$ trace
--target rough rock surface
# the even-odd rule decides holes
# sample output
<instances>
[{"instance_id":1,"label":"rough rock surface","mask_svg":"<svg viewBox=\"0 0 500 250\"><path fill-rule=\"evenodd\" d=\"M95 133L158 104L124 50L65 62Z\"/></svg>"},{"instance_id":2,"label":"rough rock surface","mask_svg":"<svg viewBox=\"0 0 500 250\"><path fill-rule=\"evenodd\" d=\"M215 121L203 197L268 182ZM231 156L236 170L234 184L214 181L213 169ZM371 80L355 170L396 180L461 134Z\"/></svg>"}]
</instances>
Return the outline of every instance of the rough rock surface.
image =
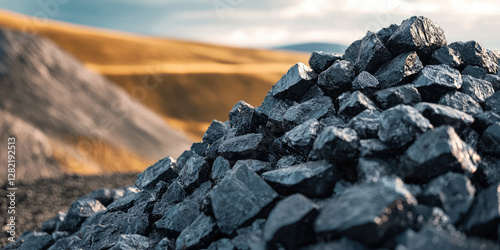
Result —
<instances>
[{"instance_id":1,"label":"rough rock surface","mask_svg":"<svg viewBox=\"0 0 500 250\"><path fill-rule=\"evenodd\" d=\"M292 67L271 90L260 107L255 108L241 101L230 111L228 122L213 122L201 142L195 144L175 161L169 157L161 160L138 176L135 188L123 189L121 196L117 190L97 191L76 201L74 207L48 221L38 231L27 233L5 249L34 249L51 247L61 249L120 249L124 248L179 249L436 249L498 249L500 220L499 206L500 160L500 120L496 76L498 56L475 42L447 44L443 31L437 24L423 17L412 17L398 26L393 25L353 43L341 57L315 51L311 56L310 68L300 63Z\"/></svg>"}]
</instances>

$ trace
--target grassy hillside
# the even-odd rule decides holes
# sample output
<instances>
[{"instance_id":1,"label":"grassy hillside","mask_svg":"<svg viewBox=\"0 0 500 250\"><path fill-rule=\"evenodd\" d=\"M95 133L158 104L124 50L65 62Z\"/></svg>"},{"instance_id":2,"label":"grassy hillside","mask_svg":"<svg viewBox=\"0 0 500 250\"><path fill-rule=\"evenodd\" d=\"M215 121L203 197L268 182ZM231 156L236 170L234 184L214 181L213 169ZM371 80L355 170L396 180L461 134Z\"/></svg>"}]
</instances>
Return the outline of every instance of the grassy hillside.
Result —
<instances>
[{"instance_id":1,"label":"grassy hillside","mask_svg":"<svg viewBox=\"0 0 500 250\"><path fill-rule=\"evenodd\" d=\"M0 26L26 31L47 37L72 54L90 68L102 74L159 114L172 125L182 129L191 135L193 139L200 139L204 131L212 119L226 120L228 111L238 100L244 100L256 106L260 104L269 88L297 61L307 62L308 54L227 47L202 43L142 36L91 28L52 21L42 22L29 17L5 11L0 11Z\"/></svg>"}]
</instances>

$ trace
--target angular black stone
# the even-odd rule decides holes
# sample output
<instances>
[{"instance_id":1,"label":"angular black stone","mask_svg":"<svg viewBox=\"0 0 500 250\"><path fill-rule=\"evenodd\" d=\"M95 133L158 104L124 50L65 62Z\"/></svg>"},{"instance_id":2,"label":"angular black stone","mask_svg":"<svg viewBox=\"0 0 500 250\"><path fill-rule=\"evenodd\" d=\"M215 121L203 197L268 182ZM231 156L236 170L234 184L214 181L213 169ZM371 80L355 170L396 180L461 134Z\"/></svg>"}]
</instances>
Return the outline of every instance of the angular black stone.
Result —
<instances>
[{"instance_id":1,"label":"angular black stone","mask_svg":"<svg viewBox=\"0 0 500 250\"><path fill-rule=\"evenodd\" d=\"M402 23L387 42L387 47L396 55L411 51L416 51L421 57L426 58L431 56L434 51L448 44L443 30L435 23L430 19L420 16L414 16L402 22Z\"/></svg>"},{"instance_id":2,"label":"angular black stone","mask_svg":"<svg viewBox=\"0 0 500 250\"><path fill-rule=\"evenodd\" d=\"M148 238L144 236L136 234L122 234L118 239L115 246L114 246L109 250L128 250L132 249L137 250L145 250L149 249L150 245L149 246Z\"/></svg>"},{"instance_id":3,"label":"angular black stone","mask_svg":"<svg viewBox=\"0 0 500 250\"><path fill-rule=\"evenodd\" d=\"M256 159L260 158L265 155L266 148L264 138L262 134L248 134L239 136L228 139L221 143L218 149L219 154L220 154L227 159L231 160L235 160L244 158L251 159Z\"/></svg>"},{"instance_id":4,"label":"angular black stone","mask_svg":"<svg viewBox=\"0 0 500 250\"><path fill-rule=\"evenodd\" d=\"M309 59L309 64L312 69L318 74L330 67L334 62L341 59L341 56L337 55L338 54L329 53L321 51L313 51Z\"/></svg>"},{"instance_id":5,"label":"angular black stone","mask_svg":"<svg viewBox=\"0 0 500 250\"><path fill-rule=\"evenodd\" d=\"M336 167L324 161L313 161L293 166L281 168L279 169L263 173L262 178L266 181L277 191L282 194L287 195L295 193L300 193L310 197L324 197L331 195L335 183L340 179L340 175Z\"/></svg>"},{"instance_id":6,"label":"angular black stone","mask_svg":"<svg viewBox=\"0 0 500 250\"><path fill-rule=\"evenodd\" d=\"M357 132L358 136L362 139L372 138L376 138L379 127L379 120L380 112L376 110L372 109L367 109L362 112L350 120L349 126Z\"/></svg>"},{"instance_id":7,"label":"angular black stone","mask_svg":"<svg viewBox=\"0 0 500 250\"><path fill-rule=\"evenodd\" d=\"M249 160L239 160L234 164L233 168L237 168L241 166L244 166L250 169L258 174L271 170L272 168L271 164L268 162L266 162L258 160L251 159Z\"/></svg>"},{"instance_id":8,"label":"angular black stone","mask_svg":"<svg viewBox=\"0 0 500 250\"><path fill-rule=\"evenodd\" d=\"M311 69L302 63L298 63L291 67L288 71L272 88L270 93L276 98L281 99L287 99L300 100L302 96L308 89L314 85L317 74Z\"/></svg>"},{"instance_id":9,"label":"angular black stone","mask_svg":"<svg viewBox=\"0 0 500 250\"><path fill-rule=\"evenodd\" d=\"M185 187L189 192L195 189L202 183L208 180L210 173L210 165L206 162L205 158L199 155L195 154L189 159L184 167L179 174L179 178L181 179Z\"/></svg>"},{"instance_id":10,"label":"angular black stone","mask_svg":"<svg viewBox=\"0 0 500 250\"><path fill-rule=\"evenodd\" d=\"M392 56L388 49L384 46L383 42L379 39L375 33L368 31L364 38L362 39L358 57L355 62L355 68L357 72L367 71L373 74L380 66L380 65L392 58Z\"/></svg>"},{"instance_id":11,"label":"angular black stone","mask_svg":"<svg viewBox=\"0 0 500 250\"><path fill-rule=\"evenodd\" d=\"M255 112L260 116L264 116L264 117L269 115L269 113L280 100L278 99L273 97L272 92L273 91L269 91L267 95L265 97L262 103L259 107L255 108Z\"/></svg>"},{"instance_id":12,"label":"angular black stone","mask_svg":"<svg viewBox=\"0 0 500 250\"><path fill-rule=\"evenodd\" d=\"M72 203L70 208L66 216L62 222L59 226L58 231L66 231L72 233L77 231L80 226L85 220L93 215L99 212L107 209L98 201L94 199L84 198L76 200Z\"/></svg>"},{"instance_id":13,"label":"angular black stone","mask_svg":"<svg viewBox=\"0 0 500 250\"><path fill-rule=\"evenodd\" d=\"M203 136L203 141L212 144L226 134L227 134L230 128L228 124L215 120L213 120Z\"/></svg>"},{"instance_id":14,"label":"angular black stone","mask_svg":"<svg viewBox=\"0 0 500 250\"><path fill-rule=\"evenodd\" d=\"M320 87L319 87L315 84L306 92L300 101L301 103L315 98L319 98L325 95L323 91L322 91Z\"/></svg>"},{"instance_id":15,"label":"angular black stone","mask_svg":"<svg viewBox=\"0 0 500 250\"><path fill-rule=\"evenodd\" d=\"M500 75L492 75L490 74L485 77L485 80L491 83L493 88L496 92L499 91L500 91Z\"/></svg>"},{"instance_id":16,"label":"angular black stone","mask_svg":"<svg viewBox=\"0 0 500 250\"><path fill-rule=\"evenodd\" d=\"M186 196L186 193L182 184L178 181L174 181L168 188L159 201L155 203L152 212L153 217L160 219L168 210L171 206L182 201Z\"/></svg>"},{"instance_id":17,"label":"angular black stone","mask_svg":"<svg viewBox=\"0 0 500 250\"><path fill-rule=\"evenodd\" d=\"M399 26L395 24L391 24L389 27L385 27L380 30L376 33L378 38L382 41L383 44L386 44L389 39L394 33L398 28Z\"/></svg>"},{"instance_id":18,"label":"angular black stone","mask_svg":"<svg viewBox=\"0 0 500 250\"><path fill-rule=\"evenodd\" d=\"M136 196L132 206L127 210L127 213L133 213L131 214L138 213L150 213L156 201L156 196L154 193L147 191L141 191L143 192L139 192L137 196Z\"/></svg>"},{"instance_id":19,"label":"angular black stone","mask_svg":"<svg viewBox=\"0 0 500 250\"><path fill-rule=\"evenodd\" d=\"M350 94L348 98L341 101L340 102L338 114L342 116L350 118L355 116L359 114L365 110L376 110L377 108L375 103L362 93L360 91L356 91Z\"/></svg>"},{"instance_id":20,"label":"angular black stone","mask_svg":"<svg viewBox=\"0 0 500 250\"><path fill-rule=\"evenodd\" d=\"M475 78L482 79L484 79L485 78L487 74L486 70L480 67L476 66L472 66L468 65L461 73L463 75L469 75Z\"/></svg>"},{"instance_id":21,"label":"angular black stone","mask_svg":"<svg viewBox=\"0 0 500 250\"><path fill-rule=\"evenodd\" d=\"M175 237L183 230L188 226L201 214L198 202L195 200L187 200L170 207L163 216L162 218L155 223L155 227L160 231L165 233L169 237Z\"/></svg>"},{"instance_id":22,"label":"angular black stone","mask_svg":"<svg viewBox=\"0 0 500 250\"><path fill-rule=\"evenodd\" d=\"M276 164L276 168L278 169L280 168L287 167L300 164L303 163L303 159L302 158L295 155L288 155L279 159L279 160Z\"/></svg>"},{"instance_id":23,"label":"angular black stone","mask_svg":"<svg viewBox=\"0 0 500 250\"><path fill-rule=\"evenodd\" d=\"M450 218L452 224L459 222L468 211L474 199L475 189L470 180L466 176L456 173L450 172L431 181L418 197L419 203L431 206L437 206L442 208Z\"/></svg>"},{"instance_id":24,"label":"angular black stone","mask_svg":"<svg viewBox=\"0 0 500 250\"><path fill-rule=\"evenodd\" d=\"M174 172L178 174L182 169L185 165L187 161L191 158L193 154L196 154L191 150L186 150L178 157L176 163L173 168ZM206 156L208 151L209 152L211 151L209 150L210 146L209 145L209 147L205 153Z\"/></svg>"},{"instance_id":25,"label":"angular black stone","mask_svg":"<svg viewBox=\"0 0 500 250\"><path fill-rule=\"evenodd\" d=\"M82 239L87 246L80 248L89 249L91 248L96 249L108 249L115 245L121 234L134 234L145 235L149 223L147 214L141 213L125 213L118 211L119 212L107 213L101 218L98 224L91 226L88 231L83 232Z\"/></svg>"},{"instance_id":26,"label":"angular black stone","mask_svg":"<svg viewBox=\"0 0 500 250\"><path fill-rule=\"evenodd\" d=\"M284 116L289 108L293 106L294 105L298 105L296 104L298 103L287 100L286 101L282 101L278 102L274 108L269 112L268 120L266 126L269 131L273 134L277 135L281 135L282 134L284 129L283 126L283 122Z\"/></svg>"},{"instance_id":27,"label":"angular black stone","mask_svg":"<svg viewBox=\"0 0 500 250\"><path fill-rule=\"evenodd\" d=\"M415 105L414 108L418 110L421 114L429 120L434 127L437 127L443 125L449 125L453 127L457 131L461 131L466 128L472 125L475 119L470 115L458 110L444 105L422 102Z\"/></svg>"},{"instance_id":28,"label":"angular black stone","mask_svg":"<svg viewBox=\"0 0 500 250\"><path fill-rule=\"evenodd\" d=\"M359 153L359 137L353 129L349 128L342 128L330 126L323 129L323 131L319 134L314 143L311 153L313 155L319 159L323 159L332 162L337 162L352 161L356 159Z\"/></svg>"},{"instance_id":29,"label":"angular black stone","mask_svg":"<svg viewBox=\"0 0 500 250\"><path fill-rule=\"evenodd\" d=\"M81 243L81 239L77 236L73 235L68 237L57 240L48 250L55 250L64 249L75 250L79 249L77 246L80 241Z\"/></svg>"},{"instance_id":30,"label":"angular black stone","mask_svg":"<svg viewBox=\"0 0 500 250\"><path fill-rule=\"evenodd\" d=\"M314 239L313 222L318 213L316 204L315 204L307 198L300 194L294 194L280 201L272 210L267 219L264 229L264 238L269 244L278 243L290 248L301 246L315 240Z\"/></svg>"},{"instance_id":31,"label":"angular black stone","mask_svg":"<svg viewBox=\"0 0 500 250\"><path fill-rule=\"evenodd\" d=\"M442 96L438 103L442 105L445 105L450 107L461 111L473 116L478 115L483 112L481 105L475 101L472 97L466 94L462 93L458 91L451 91Z\"/></svg>"},{"instance_id":32,"label":"angular black stone","mask_svg":"<svg viewBox=\"0 0 500 250\"><path fill-rule=\"evenodd\" d=\"M318 76L318 80L317 84L325 93L333 95L338 95L344 91L348 90L352 87L352 82L356 75L354 68L354 64L348 61L342 60L337 61L330 67L325 71L324 71Z\"/></svg>"},{"instance_id":33,"label":"angular black stone","mask_svg":"<svg viewBox=\"0 0 500 250\"><path fill-rule=\"evenodd\" d=\"M213 218L207 215L201 214L187 227L182 231L176 241L176 249L199 249L202 247L207 245L216 233L216 225Z\"/></svg>"},{"instance_id":34,"label":"angular black stone","mask_svg":"<svg viewBox=\"0 0 500 250\"><path fill-rule=\"evenodd\" d=\"M223 157L220 156L216 158L212 165L211 179L217 182L221 180L231 168L229 161Z\"/></svg>"},{"instance_id":35,"label":"angular black stone","mask_svg":"<svg viewBox=\"0 0 500 250\"><path fill-rule=\"evenodd\" d=\"M444 46L434 51L431 57L431 61L435 64L445 64L451 67L456 68L463 64L464 63L462 59L458 53L448 46Z\"/></svg>"},{"instance_id":36,"label":"angular black stone","mask_svg":"<svg viewBox=\"0 0 500 250\"><path fill-rule=\"evenodd\" d=\"M418 56L416 52L408 52L398 56L384 64L378 69L374 75L376 79L380 82L380 88L383 89L393 87L399 85L406 82L423 69L424 67Z\"/></svg>"},{"instance_id":37,"label":"angular black stone","mask_svg":"<svg viewBox=\"0 0 500 250\"><path fill-rule=\"evenodd\" d=\"M408 190L400 179L395 178L384 178L377 182L363 183L348 188L340 195L327 202L320 210L320 212L314 223L314 228L316 233L324 238L342 236L346 236L368 245L376 245L380 243L387 237L394 236L403 228L409 219L408 214L416 204L416 200Z\"/></svg>"},{"instance_id":38,"label":"angular black stone","mask_svg":"<svg viewBox=\"0 0 500 250\"><path fill-rule=\"evenodd\" d=\"M342 57L342 60L348 61L352 63L355 63L359 55L359 53L361 45L361 39L355 41L347 48Z\"/></svg>"},{"instance_id":39,"label":"angular black stone","mask_svg":"<svg viewBox=\"0 0 500 250\"><path fill-rule=\"evenodd\" d=\"M295 105L288 109L283 118L285 124L285 129L288 130L311 119L319 119L327 114L330 110L334 109L332 99L326 96L325 96L323 97L317 98Z\"/></svg>"},{"instance_id":40,"label":"angular black stone","mask_svg":"<svg viewBox=\"0 0 500 250\"><path fill-rule=\"evenodd\" d=\"M192 151L196 154L201 156L205 156L205 153L209 145L208 143L204 142L195 142L197 143L193 143L190 149Z\"/></svg>"},{"instance_id":41,"label":"angular black stone","mask_svg":"<svg viewBox=\"0 0 500 250\"><path fill-rule=\"evenodd\" d=\"M311 119L297 126L291 130L285 133L283 137L283 142L292 150L301 155L306 156L311 149L315 139L321 126L320 126L319 122L315 119Z\"/></svg>"},{"instance_id":42,"label":"angular black stone","mask_svg":"<svg viewBox=\"0 0 500 250\"><path fill-rule=\"evenodd\" d=\"M387 109L395 106L399 104L413 105L421 101L421 96L417 89L411 84L407 84L405 85L399 86L385 89L378 91L374 94L376 100L383 109Z\"/></svg>"},{"instance_id":43,"label":"angular black stone","mask_svg":"<svg viewBox=\"0 0 500 250\"><path fill-rule=\"evenodd\" d=\"M495 91L494 90L490 82L472 77L472 76L465 75L461 78L463 79L462 92L469 95L480 104L484 103L487 98L493 95Z\"/></svg>"},{"instance_id":44,"label":"angular black stone","mask_svg":"<svg viewBox=\"0 0 500 250\"><path fill-rule=\"evenodd\" d=\"M489 73L496 73L498 68L498 62L492 59L485 48L479 43L475 41L470 41L466 42L453 42L448 46L458 53L463 60L465 65L478 66L482 67Z\"/></svg>"},{"instance_id":45,"label":"angular black stone","mask_svg":"<svg viewBox=\"0 0 500 250\"><path fill-rule=\"evenodd\" d=\"M352 83L352 89L354 90L358 90L365 94L366 95L371 96L379 87L379 82L373 75L366 71L362 71L362 72L358 74Z\"/></svg>"},{"instance_id":46,"label":"angular black stone","mask_svg":"<svg viewBox=\"0 0 500 250\"><path fill-rule=\"evenodd\" d=\"M378 132L379 139L384 143L397 148L405 146L411 142L417 137L428 130L433 128L432 124L414 108L406 105L398 105L382 112L379 118L380 126Z\"/></svg>"},{"instance_id":47,"label":"angular black stone","mask_svg":"<svg viewBox=\"0 0 500 250\"><path fill-rule=\"evenodd\" d=\"M413 82L414 86L418 89L422 96L424 100L432 102L437 102L442 95L450 90L457 90L461 88L463 83L461 75L458 70L454 69L447 65L427 65L417 76Z\"/></svg>"},{"instance_id":48,"label":"angular black stone","mask_svg":"<svg viewBox=\"0 0 500 250\"><path fill-rule=\"evenodd\" d=\"M229 114L229 124L231 127L236 129L236 135L242 135L251 132L255 119L254 115L255 111L253 106L243 101L241 101L235 104Z\"/></svg>"},{"instance_id":49,"label":"angular black stone","mask_svg":"<svg viewBox=\"0 0 500 250\"><path fill-rule=\"evenodd\" d=\"M462 141L451 126L440 126L421 135L406 151L404 155L403 176L408 179L420 182L424 182L443 174L451 171L464 173L469 175L475 172L481 159L474 149Z\"/></svg>"},{"instance_id":50,"label":"angular black stone","mask_svg":"<svg viewBox=\"0 0 500 250\"><path fill-rule=\"evenodd\" d=\"M485 110L492 111L499 115L500 115L500 92L496 92L485 100L484 104L485 108Z\"/></svg>"},{"instance_id":51,"label":"angular black stone","mask_svg":"<svg viewBox=\"0 0 500 250\"><path fill-rule=\"evenodd\" d=\"M479 149L482 153L487 154L489 154L493 156L500 156L500 122L497 122L488 127L483 133L480 140L479 145Z\"/></svg>"},{"instance_id":52,"label":"angular black stone","mask_svg":"<svg viewBox=\"0 0 500 250\"><path fill-rule=\"evenodd\" d=\"M469 234L485 237L489 237L492 238L497 237L497 233L498 227L500 220L500 203L498 198L500 194L500 185L496 184L478 192L470 210L467 218L463 224L463 229Z\"/></svg>"},{"instance_id":53,"label":"angular black stone","mask_svg":"<svg viewBox=\"0 0 500 250\"><path fill-rule=\"evenodd\" d=\"M277 193L254 172L245 166L234 168L228 173L224 179L215 186L211 191L210 196L212 203L212 209L219 228L223 233L230 234L244 223L258 214L265 207L269 204L277 197Z\"/></svg>"},{"instance_id":54,"label":"angular black stone","mask_svg":"<svg viewBox=\"0 0 500 250\"><path fill-rule=\"evenodd\" d=\"M167 182L177 177L178 176L174 169L177 162L171 157L167 157L160 160L154 164L138 175L137 179L135 183L136 186L141 189L154 189L155 185L161 180Z\"/></svg>"},{"instance_id":55,"label":"angular black stone","mask_svg":"<svg viewBox=\"0 0 500 250\"><path fill-rule=\"evenodd\" d=\"M143 191L139 191L141 192L130 193L116 200L109 205L106 209L108 211L125 211L127 210L134 205L135 201L145 192Z\"/></svg>"}]
</instances>

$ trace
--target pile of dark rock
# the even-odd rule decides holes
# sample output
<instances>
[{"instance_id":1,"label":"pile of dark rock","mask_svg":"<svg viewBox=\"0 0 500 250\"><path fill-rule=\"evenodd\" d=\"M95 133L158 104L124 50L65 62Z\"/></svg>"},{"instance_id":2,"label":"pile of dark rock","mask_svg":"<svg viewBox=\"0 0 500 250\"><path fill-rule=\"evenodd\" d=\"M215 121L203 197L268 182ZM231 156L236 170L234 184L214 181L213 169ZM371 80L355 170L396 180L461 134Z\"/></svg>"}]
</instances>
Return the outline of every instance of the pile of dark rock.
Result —
<instances>
[{"instance_id":1,"label":"pile of dark rock","mask_svg":"<svg viewBox=\"0 0 500 250\"><path fill-rule=\"evenodd\" d=\"M487 50L475 41L447 43L443 30L431 20L423 17L414 17L376 32L368 32L364 38L351 44L343 56L314 51L309 61L310 68L301 63L296 64L273 86L260 107L255 108L243 101L233 106L227 122L213 121L200 142L194 144L176 160L169 157L161 160L138 175L135 186L116 190L101 189L73 202L70 209L48 221L36 232L28 232L6 249L276 249L354 249L377 248L400 249L498 249L500 212L500 77L497 73L500 56L496 51Z\"/></svg>"}]
</instances>

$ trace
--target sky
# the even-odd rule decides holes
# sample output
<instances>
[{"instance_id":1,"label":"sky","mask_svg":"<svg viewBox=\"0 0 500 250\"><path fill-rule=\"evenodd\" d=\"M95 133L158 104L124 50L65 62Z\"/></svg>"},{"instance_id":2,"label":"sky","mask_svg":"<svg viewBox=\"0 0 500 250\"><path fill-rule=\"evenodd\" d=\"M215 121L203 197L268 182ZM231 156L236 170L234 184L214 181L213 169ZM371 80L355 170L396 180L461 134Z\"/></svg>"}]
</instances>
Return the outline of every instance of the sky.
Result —
<instances>
[{"instance_id":1,"label":"sky","mask_svg":"<svg viewBox=\"0 0 500 250\"><path fill-rule=\"evenodd\" d=\"M0 0L0 8L38 17L103 28L143 34L243 47L254 47L261 48L308 42L323 42L349 45L352 41L362 38L367 30L376 31L393 23L400 24L403 20L415 15L421 15L430 18L440 25L444 30L449 42L475 40L492 49L500 49L500 0L494 0L387 0L206 0L20 0Z\"/></svg>"}]
</instances>

